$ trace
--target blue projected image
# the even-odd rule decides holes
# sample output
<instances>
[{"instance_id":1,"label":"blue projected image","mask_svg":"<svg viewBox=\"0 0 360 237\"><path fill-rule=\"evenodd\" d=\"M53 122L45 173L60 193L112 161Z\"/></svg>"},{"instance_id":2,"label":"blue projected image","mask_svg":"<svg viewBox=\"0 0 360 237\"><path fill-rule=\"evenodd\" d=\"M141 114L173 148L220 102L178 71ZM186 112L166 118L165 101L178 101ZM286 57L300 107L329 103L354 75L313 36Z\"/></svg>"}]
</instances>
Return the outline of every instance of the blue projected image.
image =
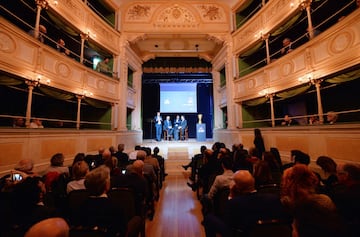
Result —
<instances>
[{"instance_id":1,"label":"blue projected image","mask_svg":"<svg viewBox=\"0 0 360 237\"><path fill-rule=\"evenodd\" d=\"M197 113L197 100L196 87L196 83L160 83L160 112L165 113Z\"/></svg>"}]
</instances>

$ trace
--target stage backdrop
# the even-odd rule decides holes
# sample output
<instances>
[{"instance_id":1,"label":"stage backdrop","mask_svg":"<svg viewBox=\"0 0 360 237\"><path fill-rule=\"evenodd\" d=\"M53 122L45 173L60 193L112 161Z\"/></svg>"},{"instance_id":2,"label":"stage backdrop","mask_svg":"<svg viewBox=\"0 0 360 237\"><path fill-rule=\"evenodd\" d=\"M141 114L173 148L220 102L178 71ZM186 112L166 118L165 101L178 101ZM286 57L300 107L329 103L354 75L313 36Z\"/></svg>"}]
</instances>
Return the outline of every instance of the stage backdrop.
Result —
<instances>
[{"instance_id":1,"label":"stage backdrop","mask_svg":"<svg viewBox=\"0 0 360 237\"><path fill-rule=\"evenodd\" d=\"M189 138L196 138L196 124L198 121L198 115L199 113L203 114L202 122L206 124L206 138L212 138L213 120L213 87L211 83L197 83L197 113L161 113L164 120L168 114L171 118L172 123L177 115L184 115L188 123L189 133ZM152 83L153 84L142 84L142 114L144 140L145 139L155 138L155 132L153 119L156 114L156 112L160 110L160 85ZM181 86L182 82L178 84Z\"/></svg>"}]
</instances>

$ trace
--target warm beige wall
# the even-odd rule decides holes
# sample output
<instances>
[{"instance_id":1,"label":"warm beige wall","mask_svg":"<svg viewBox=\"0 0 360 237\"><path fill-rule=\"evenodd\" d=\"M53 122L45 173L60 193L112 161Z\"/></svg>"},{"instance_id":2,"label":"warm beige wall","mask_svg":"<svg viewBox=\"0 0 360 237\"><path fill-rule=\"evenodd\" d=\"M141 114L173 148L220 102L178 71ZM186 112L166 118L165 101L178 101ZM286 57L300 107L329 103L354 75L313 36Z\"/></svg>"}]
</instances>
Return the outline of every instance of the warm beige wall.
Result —
<instances>
[{"instance_id":1,"label":"warm beige wall","mask_svg":"<svg viewBox=\"0 0 360 237\"><path fill-rule=\"evenodd\" d=\"M0 129L0 176L7 173L14 167L18 160L26 158L30 158L34 160L37 171L43 171L50 163L50 158L56 153L63 153L65 156L65 163L70 164L77 153L82 152L89 154L96 154L99 147L109 148L111 146L117 146L118 143L125 143L125 150L131 150L141 139L143 133L134 131L124 132L100 131L76 131L72 130L32 129Z\"/></svg>"},{"instance_id":2,"label":"warm beige wall","mask_svg":"<svg viewBox=\"0 0 360 237\"><path fill-rule=\"evenodd\" d=\"M294 149L299 149L309 154L313 164L320 155L326 155L331 157L339 163L348 162L353 162L360 163L360 125L353 124L355 125L334 125L312 126L281 127L271 128L260 128L263 136L266 149L269 150L271 146L278 148L284 161L289 161L290 151ZM229 130L224 129L214 131L214 140L224 142L230 149L233 143L243 143L244 147L248 149L253 146L254 134L253 129L245 129Z\"/></svg>"}]
</instances>

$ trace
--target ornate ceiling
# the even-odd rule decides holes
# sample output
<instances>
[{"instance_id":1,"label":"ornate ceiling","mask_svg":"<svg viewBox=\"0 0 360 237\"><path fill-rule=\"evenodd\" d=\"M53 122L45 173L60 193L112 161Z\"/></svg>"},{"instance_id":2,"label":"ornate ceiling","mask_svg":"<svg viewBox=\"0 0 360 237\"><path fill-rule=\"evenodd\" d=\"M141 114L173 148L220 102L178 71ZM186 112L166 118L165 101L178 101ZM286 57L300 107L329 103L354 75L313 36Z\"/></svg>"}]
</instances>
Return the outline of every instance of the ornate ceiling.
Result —
<instances>
[{"instance_id":1,"label":"ornate ceiling","mask_svg":"<svg viewBox=\"0 0 360 237\"><path fill-rule=\"evenodd\" d=\"M223 46L224 42L230 39L231 26L231 6L238 0L212 1L206 1L202 0L194 1L166 1L161 0L157 1L122 1L119 6L121 14L121 33L126 36L131 48L138 54L143 61L147 61L159 57L195 57L210 61L214 58Z\"/></svg>"}]
</instances>

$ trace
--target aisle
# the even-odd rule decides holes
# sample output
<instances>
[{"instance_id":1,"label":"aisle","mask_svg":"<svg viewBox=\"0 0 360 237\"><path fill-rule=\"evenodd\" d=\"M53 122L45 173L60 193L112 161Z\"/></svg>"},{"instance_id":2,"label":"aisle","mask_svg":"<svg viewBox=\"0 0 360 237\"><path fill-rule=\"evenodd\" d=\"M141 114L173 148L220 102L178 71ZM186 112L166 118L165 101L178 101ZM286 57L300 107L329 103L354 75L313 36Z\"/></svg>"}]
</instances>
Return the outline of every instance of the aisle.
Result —
<instances>
[{"instance_id":1,"label":"aisle","mask_svg":"<svg viewBox=\"0 0 360 237\"><path fill-rule=\"evenodd\" d=\"M168 162L167 167L171 171L167 177L160 194L160 198L158 203L156 203L155 210L155 215L153 221L146 221L146 237L184 237L182 236L191 237L205 237L203 227L201 224L202 218L200 202L196 199L196 193L191 190L186 184L190 171L184 171L181 166L187 160L186 158L182 161L178 160L178 162ZM168 167L169 166L176 166L174 167ZM172 172L176 170L178 172Z\"/></svg>"}]
</instances>

